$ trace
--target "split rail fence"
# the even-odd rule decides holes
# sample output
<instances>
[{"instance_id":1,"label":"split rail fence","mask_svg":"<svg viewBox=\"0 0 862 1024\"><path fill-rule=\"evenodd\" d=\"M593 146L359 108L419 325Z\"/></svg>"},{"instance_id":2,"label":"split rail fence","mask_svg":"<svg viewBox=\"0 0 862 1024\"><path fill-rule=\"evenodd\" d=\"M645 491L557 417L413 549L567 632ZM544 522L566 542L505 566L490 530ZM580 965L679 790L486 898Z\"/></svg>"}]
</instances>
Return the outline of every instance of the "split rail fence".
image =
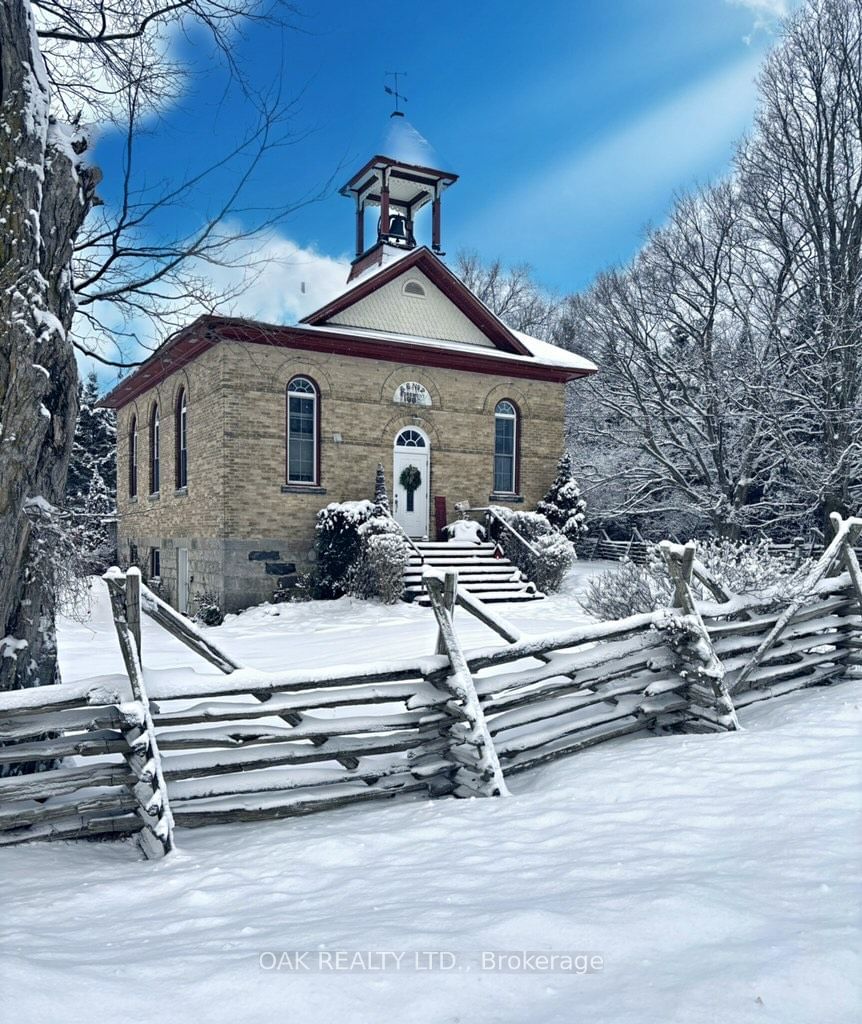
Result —
<instances>
[{"instance_id":1,"label":"split rail fence","mask_svg":"<svg viewBox=\"0 0 862 1024\"><path fill-rule=\"evenodd\" d=\"M351 804L405 797L506 796L506 777L609 740L644 732L733 730L739 728L736 709L777 695L862 675L862 573L853 546L862 532L862 519L835 519L836 536L794 597L739 597L726 594L696 561L694 545L662 545L675 586L674 608L541 636L524 637L475 598L458 590L456 576L430 573L424 578L438 627L437 653L363 668L348 666L271 673L241 667L141 584L136 570L105 576L127 678L0 693L0 765L17 773L0 778L0 845L111 834L135 834L147 858L170 852L175 827L285 817ZM146 681L141 666L141 613L146 614L221 671L222 677ZM452 622L456 607L479 618L507 642L464 652ZM712 591L712 602L694 600L697 585Z\"/></svg>"}]
</instances>

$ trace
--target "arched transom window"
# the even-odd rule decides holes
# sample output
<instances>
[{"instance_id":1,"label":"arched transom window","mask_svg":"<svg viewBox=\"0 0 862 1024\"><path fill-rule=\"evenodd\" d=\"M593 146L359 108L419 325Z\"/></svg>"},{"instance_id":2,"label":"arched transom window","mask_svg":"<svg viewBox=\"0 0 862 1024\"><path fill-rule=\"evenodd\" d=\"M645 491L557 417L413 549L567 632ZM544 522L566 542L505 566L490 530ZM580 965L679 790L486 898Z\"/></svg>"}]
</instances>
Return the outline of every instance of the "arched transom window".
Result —
<instances>
[{"instance_id":1,"label":"arched transom window","mask_svg":"<svg viewBox=\"0 0 862 1024\"><path fill-rule=\"evenodd\" d=\"M158 403L152 407L150 416L149 433L150 477L150 494L157 494L160 489L160 420Z\"/></svg>"},{"instance_id":2,"label":"arched transom window","mask_svg":"<svg viewBox=\"0 0 862 1024\"><path fill-rule=\"evenodd\" d=\"M181 388L177 398L175 413L175 485L178 490L188 486L188 433L187 429L188 411L187 393L185 388Z\"/></svg>"},{"instance_id":3,"label":"arched transom window","mask_svg":"<svg viewBox=\"0 0 862 1024\"><path fill-rule=\"evenodd\" d=\"M515 494L517 487L517 411L513 403L507 400L503 400L497 403L495 410L494 484L494 492L504 494Z\"/></svg>"},{"instance_id":4,"label":"arched transom window","mask_svg":"<svg viewBox=\"0 0 862 1024\"><path fill-rule=\"evenodd\" d=\"M403 287L403 294L419 298L424 298L426 295L425 289L421 283L415 279L411 279L406 282Z\"/></svg>"},{"instance_id":5,"label":"arched transom window","mask_svg":"<svg viewBox=\"0 0 862 1024\"><path fill-rule=\"evenodd\" d=\"M319 409L319 394L314 382L305 377L295 377L289 382L287 390L287 483L314 484L318 483Z\"/></svg>"},{"instance_id":6,"label":"arched transom window","mask_svg":"<svg viewBox=\"0 0 862 1024\"><path fill-rule=\"evenodd\" d=\"M138 435L137 416L133 415L130 422L128 448L128 467L129 471L128 488L129 497L133 498L137 496L138 486Z\"/></svg>"},{"instance_id":7,"label":"arched transom window","mask_svg":"<svg viewBox=\"0 0 862 1024\"><path fill-rule=\"evenodd\" d=\"M401 431L398 435L395 442L395 446L401 448L426 448L426 441L423 435L419 432L411 428L408 428Z\"/></svg>"}]
</instances>

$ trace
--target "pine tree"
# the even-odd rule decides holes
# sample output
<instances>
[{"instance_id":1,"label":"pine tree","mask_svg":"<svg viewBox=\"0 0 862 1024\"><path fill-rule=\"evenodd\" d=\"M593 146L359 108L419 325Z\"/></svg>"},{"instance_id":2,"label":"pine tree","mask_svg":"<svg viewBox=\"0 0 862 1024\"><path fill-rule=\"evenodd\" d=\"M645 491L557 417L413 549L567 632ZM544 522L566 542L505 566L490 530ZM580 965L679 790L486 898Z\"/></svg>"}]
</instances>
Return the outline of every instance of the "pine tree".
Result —
<instances>
[{"instance_id":1,"label":"pine tree","mask_svg":"<svg viewBox=\"0 0 862 1024\"><path fill-rule=\"evenodd\" d=\"M566 451L559 460L556 477L545 497L537 505L537 511L548 519L552 526L574 543L588 532L586 521L586 502L581 496L580 489L574 478L570 454Z\"/></svg>"},{"instance_id":2,"label":"pine tree","mask_svg":"<svg viewBox=\"0 0 862 1024\"><path fill-rule=\"evenodd\" d=\"M116 435L115 414L110 410L98 407L99 394L96 375L92 371L83 385L79 385L79 412L77 420L66 488L66 505L88 561L92 564L94 571L115 559L115 543L113 525L116 515Z\"/></svg>"},{"instance_id":3,"label":"pine tree","mask_svg":"<svg viewBox=\"0 0 862 1024\"><path fill-rule=\"evenodd\" d=\"M376 515L390 515L390 508L386 486L384 469L382 464L378 463L376 474L375 485L374 503L376 510Z\"/></svg>"}]
</instances>

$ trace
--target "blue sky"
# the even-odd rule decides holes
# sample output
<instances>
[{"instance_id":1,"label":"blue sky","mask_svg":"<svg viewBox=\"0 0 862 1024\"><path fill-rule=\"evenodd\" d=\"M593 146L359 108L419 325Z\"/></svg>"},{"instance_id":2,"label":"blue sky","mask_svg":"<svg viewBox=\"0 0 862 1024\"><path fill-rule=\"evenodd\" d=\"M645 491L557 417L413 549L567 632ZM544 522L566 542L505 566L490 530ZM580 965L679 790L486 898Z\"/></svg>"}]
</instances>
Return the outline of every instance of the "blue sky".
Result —
<instances>
[{"instance_id":1,"label":"blue sky","mask_svg":"<svg viewBox=\"0 0 862 1024\"><path fill-rule=\"evenodd\" d=\"M440 155L440 163L462 176L444 198L443 243L450 256L463 246L477 249L483 257L530 263L543 286L563 292L581 289L603 268L627 260L638 250L647 224L662 222L676 191L726 172L735 143L752 122L757 66L773 39L774 15L784 10L785 0L545 0L538 3L384 0L362 7L329 0L302 0L294 30L281 34L269 26L251 26L235 39L235 49L261 90L280 80L283 96L299 96L295 127L301 139L260 166L246 199L249 207L293 201L333 180L329 196L296 212L260 243L273 249L274 266L234 311L288 322L340 281L352 247L352 206L336 189L376 150L386 130L391 102L383 91L385 71L406 70L407 115ZM231 146L249 120L241 96L224 90L224 80L201 41L184 39L178 47L194 72L182 99L151 123L140 153L140 168L149 182L183 175ZM117 174L118 141L103 135L95 153L107 176L100 192L110 203ZM215 206L220 183L216 179L181 214L191 226Z\"/></svg>"}]
</instances>

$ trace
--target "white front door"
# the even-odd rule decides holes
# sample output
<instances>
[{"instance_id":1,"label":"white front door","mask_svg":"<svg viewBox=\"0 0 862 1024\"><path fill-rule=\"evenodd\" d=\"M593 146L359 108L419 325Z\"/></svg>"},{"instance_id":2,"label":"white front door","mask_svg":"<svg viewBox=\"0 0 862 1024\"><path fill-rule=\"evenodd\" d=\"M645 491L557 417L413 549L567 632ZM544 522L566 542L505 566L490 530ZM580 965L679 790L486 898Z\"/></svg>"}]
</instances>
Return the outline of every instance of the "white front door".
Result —
<instances>
[{"instance_id":1,"label":"white front door","mask_svg":"<svg viewBox=\"0 0 862 1024\"><path fill-rule=\"evenodd\" d=\"M430 443L424 432L414 427L401 429L395 439L393 466L393 514L410 538L427 538L429 525L430 465Z\"/></svg>"},{"instance_id":2,"label":"white front door","mask_svg":"<svg viewBox=\"0 0 862 1024\"><path fill-rule=\"evenodd\" d=\"M185 615L188 610L189 588L189 571L188 548L177 548L177 610Z\"/></svg>"}]
</instances>

